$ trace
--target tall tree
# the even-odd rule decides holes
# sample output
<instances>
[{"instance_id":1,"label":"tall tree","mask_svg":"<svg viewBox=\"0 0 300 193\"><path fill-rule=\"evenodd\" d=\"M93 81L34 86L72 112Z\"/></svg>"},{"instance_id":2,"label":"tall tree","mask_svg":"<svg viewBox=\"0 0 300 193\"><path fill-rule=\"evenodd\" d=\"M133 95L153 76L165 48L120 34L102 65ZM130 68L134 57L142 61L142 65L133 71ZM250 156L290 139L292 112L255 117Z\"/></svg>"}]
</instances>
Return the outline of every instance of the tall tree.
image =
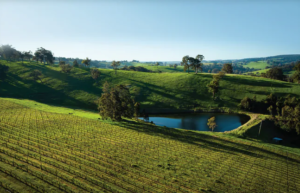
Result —
<instances>
[{"instance_id":1,"label":"tall tree","mask_svg":"<svg viewBox=\"0 0 300 193\"><path fill-rule=\"evenodd\" d=\"M101 74L99 70L97 68L93 68L92 70L91 68L91 74L92 78L96 81L97 84L97 79L99 78Z\"/></svg>"},{"instance_id":2,"label":"tall tree","mask_svg":"<svg viewBox=\"0 0 300 193\"><path fill-rule=\"evenodd\" d=\"M78 61L76 60L74 60L73 63L73 67L79 67Z\"/></svg>"},{"instance_id":3,"label":"tall tree","mask_svg":"<svg viewBox=\"0 0 300 193\"><path fill-rule=\"evenodd\" d=\"M132 117L134 113L134 105L130 95L129 90L125 85L118 85L112 88L106 88L110 86L104 85L105 89L102 94L99 100L98 101L98 108L100 112L100 116L104 119L110 118L110 119L118 121L122 119L122 117L132 118Z\"/></svg>"},{"instance_id":4,"label":"tall tree","mask_svg":"<svg viewBox=\"0 0 300 193\"><path fill-rule=\"evenodd\" d=\"M53 64L54 62L55 57L54 56L52 52L51 51L41 47L37 49L34 54L36 60L44 63L44 65L46 61L47 63L48 64Z\"/></svg>"},{"instance_id":5,"label":"tall tree","mask_svg":"<svg viewBox=\"0 0 300 193\"><path fill-rule=\"evenodd\" d=\"M219 80L217 79L213 79L208 85L207 83L208 91L209 92L213 94L213 98L215 98L215 96L219 89Z\"/></svg>"},{"instance_id":6,"label":"tall tree","mask_svg":"<svg viewBox=\"0 0 300 193\"><path fill-rule=\"evenodd\" d=\"M85 65L86 67L90 66L91 59L87 58L84 60L83 59L81 63Z\"/></svg>"},{"instance_id":7,"label":"tall tree","mask_svg":"<svg viewBox=\"0 0 300 193\"><path fill-rule=\"evenodd\" d=\"M229 73L229 74L233 73L233 68L232 64L228 63L225 63L223 66L222 71L226 72L224 73Z\"/></svg>"},{"instance_id":8,"label":"tall tree","mask_svg":"<svg viewBox=\"0 0 300 193\"><path fill-rule=\"evenodd\" d=\"M41 71L36 69L32 71L29 75L29 77L32 77L36 82L36 80L40 80L41 82L42 83L43 83L41 77L43 75Z\"/></svg>"},{"instance_id":9,"label":"tall tree","mask_svg":"<svg viewBox=\"0 0 300 193\"><path fill-rule=\"evenodd\" d=\"M190 68L189 61L189 56L187 55L182 58L181 66L184 66L184 70L186 73L186 69L187 70L189 74L189 66Z\"/></svg>"},{"instance_id":10,"label":"tall tree","mask_svg":"<svg viewBox=\"0 0 300 193\"><path fill-rule=\"evenodd\" d=\"M214 75L213 74L213 79L208 85L207 83L208 91L209 92L213 94L213 98L215 99L216 92L217 94L219 90L219 82L224 76L225 75L224 72L219 72L218 74Z\"/></svg>"},{"instance_id":11,"label":"tall tree","mask_svg":"<svg viewBox=\"0 0 300 193\"><path fill-rule=\"evenodd\" d=\"M22 65L23 63L23 61L26 56L26 52L21 52L20 51L19 56L22 61Z\"/></svg>"},{"instance_id":12,"label":"tall tree","mask_svg":"<svg viewBox=\"0 0 300 193\"><path fill-rule=\"evenodd\" d=\"M214 130L217 126L216 122L215 121L215 117L210 117L212 118L208 119L208 123L207 124L209 128L213 131L214 131Z\"/></svg>"},{"instance_id":13,"label":"tall tree","mask_svg":"<svg viewBox=\"0 0 300 193\"><path fill-rule=\"evenodd\" d=\"M137 101L134 105L134 116L137 120L140 114L139 111L140 113L140 103L138 102Z\"/></svg>"},{"instance_id":14,"label":"tall tree","mask_svg":"<svg viewBox=\"0 0 300 193\"><path fill-rule=\"evenodd\" d=\"M284 79L284 75L282 69L277 67L273 68L272 68L266 72L265 77L266 75L266 78L274 79L278 80L282 80Z\"/></svg>"},{"instance_id":15,"label":"tall tree","mask_svg":"<svg viewBox=\"0 0 300 193\"><path fill-rule=\"evenodd\" d=\"M117 74L117 70L120 65L120 62L118 61L113 60L111 64L111 65L115 71L115 74Z\"/></svg>"},{"instance_id":16,"label":"tall tree","mask_svg":"<svg viewBox=\"0 0 300 193\"><path fill-rule=\"evenodd\" d=\"M291 77L292 81L298 83L300 83L300 61L297 61L293 69L295 70L295 71Z\"/></svg>"},{"instance_id":17,"label":"tall tree","mask_svg":"<svg viewBox=\"0 0 300 193\"><path fill-rule=\"evenodd\" d=\"M196 75L198 72L198 70L199 68L202 73L202 67L203 65L202 60L205 58L203 57L205 56L198 54L195 59L194 62L194 68L196 72L195 71Z\"/></svg>"},{"instance_id":18,"label":"tall tree","mask_svg":"<svg viewBox=\"0 0 300 193\"><path fill-rule=\"evenodd\" d=\"M29 62L33 56L31 51L28 51L23 54L25 54L25 58L27 58Z\"/></svg>"},{"instance_id":19,"label":"tall tree","mask_svg":"<svg viewBox=\"0 0 300 193\"><path fill-rule=\"evenodd\" d=\"M17 50L10 45L2 45L0 48L0 53L1 57L5 59L6 61L11 60L17 51Z\"/></svg>"},{"instance_id":20,"label":"tall tree","mask_svg":"<svg viewBox=\"0 0 300 193\"><path fill-rule=\"evenodd\" d=\"M69 64L65 64L65 62L64 61L60 61L60 66L61 70L63 73L67 73L67 74L71 72L72 68L73 67Z\"/></svg>"}]
</instances>

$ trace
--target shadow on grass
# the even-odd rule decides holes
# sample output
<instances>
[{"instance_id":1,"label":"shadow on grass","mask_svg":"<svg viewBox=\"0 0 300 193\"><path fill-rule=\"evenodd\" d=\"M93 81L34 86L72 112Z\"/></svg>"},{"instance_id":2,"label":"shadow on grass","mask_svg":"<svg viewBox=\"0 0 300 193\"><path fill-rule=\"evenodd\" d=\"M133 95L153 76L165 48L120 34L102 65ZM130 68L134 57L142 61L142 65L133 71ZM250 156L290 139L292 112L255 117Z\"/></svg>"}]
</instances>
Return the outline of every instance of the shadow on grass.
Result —
<instances>
[{"instance_id":1,"label":"shadow on grass","mask_svg":"<svg viewBox=\"0 0 300 193\"><path fill-rule=\"evenodd\" d=\"M199 142L206 144L202 147L216 151L224 152L236 155L241 154L264 159L266 158L275 159L281 158L281 161L286 161L287 157L283 155L270 151L266 149L249 145L228 140L218 137L191 131L175 129L168 128L152 125L145 123L139 123L132 121L124 120L120 122L115 122L109 123L116 125L136 131L145 133L149 135L158 136L186 143L193 145L200 146ZM288 158L289 160L298 164L300 163L300 161L292 158Z\"/></svg>"}]
</instances>

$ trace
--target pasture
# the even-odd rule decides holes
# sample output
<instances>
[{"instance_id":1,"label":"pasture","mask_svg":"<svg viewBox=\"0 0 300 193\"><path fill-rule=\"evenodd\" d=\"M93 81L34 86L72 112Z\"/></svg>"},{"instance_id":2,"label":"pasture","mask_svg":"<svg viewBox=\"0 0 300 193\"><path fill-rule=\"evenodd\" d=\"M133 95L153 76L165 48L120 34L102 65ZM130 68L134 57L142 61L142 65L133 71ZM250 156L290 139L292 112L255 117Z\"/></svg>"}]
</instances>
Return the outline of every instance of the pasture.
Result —
<instances>
[{"instance_id":1,"label":"pasture","mask_svg":"<svg viewBox=\"0 0 300 193\"><path fill-rule=\"evenodd\" d=\"M265 67L270 66L272 66L266 63L268 62L263 61L259 61L257 62L250 62L244 65L243 65L246 69L246 67L258 69L265 69Z\"/></svg>"},{"instance_id":2,"label":"pasture","mask_svg":"<svg viewBox=\"0 0 300 193\"><path fill-rule=\"evenodd\" d=\"M296 192L300 192L299 169L300 156L290 151L275 146L229 137L224 134L220 134L209 132L197 132L160 127L132 121L124 121L116 125L72 115L52 113L29 108L0 98L0 186L4 189L16 192L131 192Z\"/></svg>"},{"instance_id":3,"label":"pasture","mask_svg":"<svg viewBox=\"0 0 300 193\"><path fill-rule=\"evenodd\" d=\"M300 97L300 85L286 82L257 77L241 75L226 75L220 82L220 87L218 95L221 100L213 100L211 95L208 91L206 86L212 79L213 74L205 73L201 73L197 74L193 73L150 73L118 70L116 75L114 70L100 69L101 74L98 83L92 79L89 68L74 68L69 75L61 72L59 67L54 67L41 64L24 62L8 62L0 61L4 64L9 66L8 78L4 81L1 81L0 93L2 97L18 98L35 100L39 102L63 106L68 106L76 108L88 108L96 111L95 100L101 96L103 82L108 81L111 85L124 84L128 86L133 97L142 104L142 108L149 109L170 109L175 110L199 108L218 108L222 107L236 109L241 99L247 96L251 98L256 95L258 100L261 100L271 93L283 96L289 94ZM28 78L28 74L34 69L39 69L44 75L42 78L43 83Z\"/></svg>"}]
</instances>

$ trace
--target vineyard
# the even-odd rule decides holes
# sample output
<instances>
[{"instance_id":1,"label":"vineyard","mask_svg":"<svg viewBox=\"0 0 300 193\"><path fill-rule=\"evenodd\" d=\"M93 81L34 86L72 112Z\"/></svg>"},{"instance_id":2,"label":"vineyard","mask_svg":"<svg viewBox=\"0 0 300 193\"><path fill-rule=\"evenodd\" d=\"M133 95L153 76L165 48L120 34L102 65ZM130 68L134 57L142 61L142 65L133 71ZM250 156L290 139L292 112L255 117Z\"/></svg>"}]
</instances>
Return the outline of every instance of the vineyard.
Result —
<instances>
[{"instance_id":1,"label":"vineyard","mask_svg":"<svg viewBox=\"0 0 300 193\"><path fill-rule=\"evenodd\" d=\"M64 114L51 113L30 108L4 100L0 99L0 192L7 190L11 192L140 192L249 192L300 192L300 156L292 153L251 141L229 139L197 132L159 127L128 121L121 126L110 124L95 120Z\"/></svg>"}]
</instances>

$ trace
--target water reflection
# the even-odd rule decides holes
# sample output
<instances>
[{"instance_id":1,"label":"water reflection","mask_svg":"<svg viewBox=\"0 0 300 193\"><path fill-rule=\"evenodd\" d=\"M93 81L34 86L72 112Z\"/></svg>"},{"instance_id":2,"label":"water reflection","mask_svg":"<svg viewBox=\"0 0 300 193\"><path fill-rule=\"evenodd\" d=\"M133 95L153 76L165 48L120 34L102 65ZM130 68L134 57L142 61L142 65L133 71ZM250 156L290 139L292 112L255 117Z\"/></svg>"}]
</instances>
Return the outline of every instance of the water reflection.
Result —
<instances>
[{"instance_id":1,"label":"water reflection","mask_svg":"<svg viewBox=\"0 0 300 193\"><path fill-rule=\"evenodd\" d=\"M156 125L163 126L165 126L173 128L179 128L191 130L204 131L210 131L210 130L207 125L207 122L210 117L215 116L216 118L216 122L217 126L214 130L214 131L219 132L229 131L238 127L245 123L249 120L249 117L245 115L235 114L231 114L209 113L203 113L195 114L197 113L193 114L182 114L160 115L154 115L149 117L149 122L153 121Z\"/></svg>"}]
</instances>

